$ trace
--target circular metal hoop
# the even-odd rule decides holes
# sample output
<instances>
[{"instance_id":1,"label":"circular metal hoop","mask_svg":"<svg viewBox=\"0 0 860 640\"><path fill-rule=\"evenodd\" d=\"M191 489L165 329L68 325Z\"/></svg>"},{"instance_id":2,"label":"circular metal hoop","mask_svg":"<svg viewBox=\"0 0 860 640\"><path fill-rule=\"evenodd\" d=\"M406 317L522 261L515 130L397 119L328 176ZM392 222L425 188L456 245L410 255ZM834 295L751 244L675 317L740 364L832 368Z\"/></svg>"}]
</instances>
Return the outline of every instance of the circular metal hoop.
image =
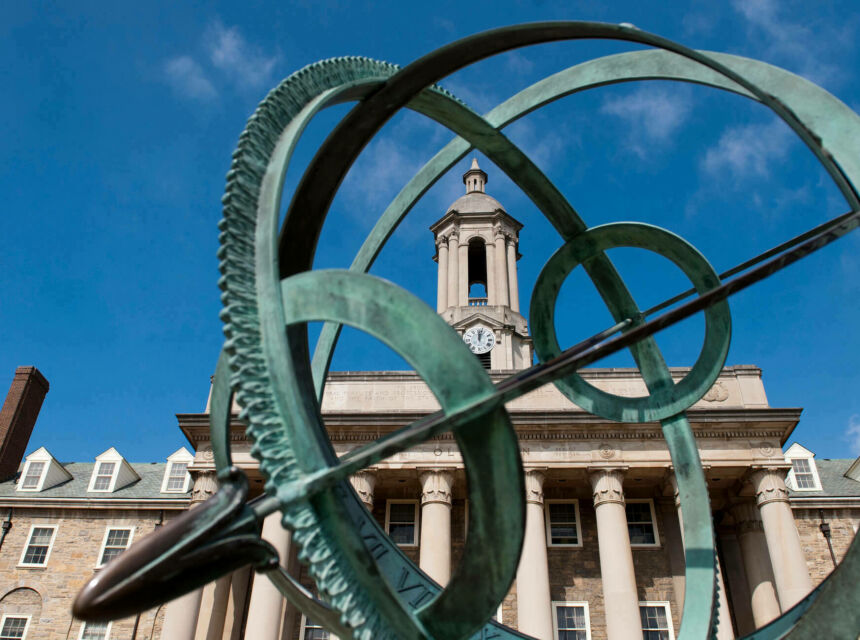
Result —
<instances>
[{"instance_id":1,"label":"circular metal hoop","mask_svg":"<svg viewBox=\"0 0 860 640\"><path fill-rule=\"evenodd\" d=\"M550 258L537 279L533 294L530 315L536 351L541 361L547 361L561 354L555 331L555 305L563 282L576 267L607 249L629 247L652 251L670 260L685 273L699 293L704 293L720 284L715 271L705 258L691 245L678 236L658 227L639 223L613 223L592 228L567 243ZM700 355L689 373L680 381L671 385L652 388L648 396L635 398L614 395L594 387L577 374L558 380L554 383L565 396L588 412L619 422L640 422L658 421L683 412L701 398L711 387L719 375L728 353L731 335L731 321L727 302L723 301L705 310L705 339Z\"/></svg>"}]
</instances>

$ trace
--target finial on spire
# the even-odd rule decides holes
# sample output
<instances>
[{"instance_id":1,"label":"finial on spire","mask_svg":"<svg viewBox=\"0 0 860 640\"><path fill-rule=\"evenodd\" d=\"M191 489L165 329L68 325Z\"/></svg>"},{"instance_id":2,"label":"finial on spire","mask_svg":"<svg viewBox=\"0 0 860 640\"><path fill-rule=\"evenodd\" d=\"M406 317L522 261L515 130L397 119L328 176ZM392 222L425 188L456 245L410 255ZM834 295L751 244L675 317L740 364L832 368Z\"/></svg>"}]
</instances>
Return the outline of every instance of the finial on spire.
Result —
<instances>
[{"instance_id":1,"label":"finial on spire","mask_svg":"<svg viewBox=\"0 0 860 640\"><path fill-rule=\"evenodd\" d=\"M487 174L478 166L477 158L473 158L470 169L463 174L463 181L466 186L466 193L479 192L484 192L488 179Z\"/></svg>"}]
</instances>

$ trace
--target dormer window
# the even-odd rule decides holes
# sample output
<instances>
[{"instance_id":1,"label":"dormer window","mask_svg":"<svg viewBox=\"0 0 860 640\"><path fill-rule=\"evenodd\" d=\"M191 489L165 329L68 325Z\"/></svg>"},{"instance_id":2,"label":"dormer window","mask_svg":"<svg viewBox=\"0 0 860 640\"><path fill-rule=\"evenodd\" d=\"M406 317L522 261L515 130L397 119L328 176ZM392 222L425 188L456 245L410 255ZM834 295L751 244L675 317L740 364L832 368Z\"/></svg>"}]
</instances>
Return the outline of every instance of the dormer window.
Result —
<instances>
[{"instance_id":1,"label":"dormer window","mask_svg":"<svg viewBox=\"0 0 860 640\"><path fill-rule=\"evenodd\" d=\"M794 484L798 490L811 489L815 489L815 477L809 460L803 459L792 460L792 468Z\"/></svg>"},{"instance_id":2,"label":"dormer window","mask_svg":"<svg viewBox=\"0 0 860 640\"><path fill-rule=\"evenodd\" d=\"M89 492L112 493L122 489L140 480L140 476L115 448L110 448L96 458L88 490Z\"/></svg>"},{"instance_id":3,"label":"dormer window","mask_svg":"<svg viewBox=\"0 0 860 640\"><path fill-rule=\"evenodd\" d=\"M42 492L71 480L73 476L43 447L41 447L26 457L24 467L15 491L28 492Z\"/></svg>"},{"instance_id":4,"label":"dormer window","mask_svg":"<svg viewBox=\"0 0 860 640\"><path fill-rule=\"evenodd\" d=\"M42 479L46 466L45 462L38 461L33 461L28 463L20 485L20 490L32 490L37 491Z\"/></svg>"},{"instance_id":5,"label":"dormer window","mask_svg":"<svg viewBox=\"0 0 860 640\"><path fill-rule=\"evenodd\" d=\"M791 464L791 469L786 480L787 485L793 490L798 492L807 491L818 491L822 490L820 479L814 459L814 453L796 443L785 452L785 460Z\"/></svg>"},{"instance_id":6,"label":"dormer window","mask_svg":"<svg viewBox=\"0 0 860 640\"><path fill-rule=\"evenodd\" d=\"M169 465L169 467L166 490L168 492L182 492L186 491L186 481L188 473L187 471L188 463L184 462L174 462Z\"/></svg>"},{"instance_id":7,"label":"dormer window","mask_svg":"<svg viewBox=\"0 0 860 640\"><path fill-rule=\"evenodd\" d=\"M110 491L117 465L113 462L100 462L97 466L94 476L91 491Z\"/></svg>"},{"instance_id":8,"label":"dormer window","mask_svg":"<svg viewBox=\"0 0 860 640\"><path fill-rule=\"evenodd\" d=\"M188 469L189 465L193 462L193 456L183 447L178 450L168 457L161 489L161 493L183 493L188 492L191 478Z\"/></svg>"}]
</instances>

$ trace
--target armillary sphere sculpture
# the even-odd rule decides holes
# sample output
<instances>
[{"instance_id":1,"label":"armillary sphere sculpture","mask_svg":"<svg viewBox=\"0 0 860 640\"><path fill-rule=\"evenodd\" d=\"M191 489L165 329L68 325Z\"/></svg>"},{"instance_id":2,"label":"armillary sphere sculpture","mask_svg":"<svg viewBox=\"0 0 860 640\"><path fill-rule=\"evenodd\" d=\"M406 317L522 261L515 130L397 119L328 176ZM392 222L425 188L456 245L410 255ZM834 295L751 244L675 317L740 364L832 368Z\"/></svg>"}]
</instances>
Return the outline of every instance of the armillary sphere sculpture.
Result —
<instances>
[{"instance_id":1,"label":"armillary sphere sculpture","mask_svg":"<svg viewBox=\"0 0 860 640\"><path fill-rule=\"evenodd\" d=\"M171 600L249 563L268 576L290 602L341 638L397 639L527 638L489 619L507 593L517 569L525 525L524 479L516 436L503 404L550 381L578 406L604 418L627 423L660 421L677 477L683 514L686 584L680 640L710 639L715 630L715 547L707 489L695 441L684 412L708 391L726 362L731 326L727 297L841 237L860 224L860 117L826 91L784 70L745 57L692 50L629 25L561 22L527 24L492 30L446 45L403 68L360 57L321 60L289 76L264 99L241 135L227 179L219 248L226 341L217 366L211 405L210 427L220 489L213 497L136 544L96 576L77 597L74 615L89 620L117 619ZM518 118L563 96L608 84L647 79L687 81L731 91L762 103L788 124L818 158L847 201L848 212L719 276L696 248L666 230L630 221L589 228L557 188L500 130ZM539 364L495 385L452 328L414 295L366 273L387 239L421 195L473 148L483 153L526 193L559 232L559 248L541 272L533 291L530 318ZM362 505L347 476L443 432L452 432L463 458L468 481L469 533L462 561L446 588L438 587L399 550ZM336 458L320 415L320 402L331 355L344 323L375 336L406 359L434 393L443 409L344 456ZM379 218L348 270L311 270L318 237L335 192L360 151L399 109L410 108L448 127L456 136L407 183ZM482 116L434 83L462 67L499 53L535 43L600 37L649 45L655 49L608 56L571 67L530 86ZM860 625L860 544L856 539L839 568L803 601L749 638L856 638ZM604 251L618 246L654 251L675 263L689 278L694 289L645 312L640 310ZM562 352L554 336L553 309L562 282L578 264L584 267L618 324ZM318 111L348 101L356 103L325 140L304 173L278 230L284 176L299 136ZM686 378L674 384L652 334L702 310L707 327L700 356ZM632 352L650 395L626 399L595 389L576 370L625 347ZM276 551L259 537L263 517L279 510L322 597L318 601L281 568ZM246 504L247 479L231 462L227 425L234 394L266 482L264 496ZM311 358L305 324L313 320L326 322Z\"/></svg>"}]
</instances>

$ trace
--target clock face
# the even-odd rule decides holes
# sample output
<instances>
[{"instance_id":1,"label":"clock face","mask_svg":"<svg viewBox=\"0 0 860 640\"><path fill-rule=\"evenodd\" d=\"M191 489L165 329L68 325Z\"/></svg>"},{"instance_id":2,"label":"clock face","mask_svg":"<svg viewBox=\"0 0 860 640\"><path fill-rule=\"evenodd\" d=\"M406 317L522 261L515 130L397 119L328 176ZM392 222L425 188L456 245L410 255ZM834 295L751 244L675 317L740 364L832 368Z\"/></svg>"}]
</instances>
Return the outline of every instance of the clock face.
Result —
<instances>
[{"instance_id":1,"label":"clock face","mask_svg":"<svg viewBox=\"0 0 860 640\"><path fill-rule=\"evenodd\" d=\"M482 326L476 326L467 330L463 335L464 342L468 345L471 351L476 354L480 354L488 352L495 346L496 339L492 330Z\"/></svg>"}]
</instances>

